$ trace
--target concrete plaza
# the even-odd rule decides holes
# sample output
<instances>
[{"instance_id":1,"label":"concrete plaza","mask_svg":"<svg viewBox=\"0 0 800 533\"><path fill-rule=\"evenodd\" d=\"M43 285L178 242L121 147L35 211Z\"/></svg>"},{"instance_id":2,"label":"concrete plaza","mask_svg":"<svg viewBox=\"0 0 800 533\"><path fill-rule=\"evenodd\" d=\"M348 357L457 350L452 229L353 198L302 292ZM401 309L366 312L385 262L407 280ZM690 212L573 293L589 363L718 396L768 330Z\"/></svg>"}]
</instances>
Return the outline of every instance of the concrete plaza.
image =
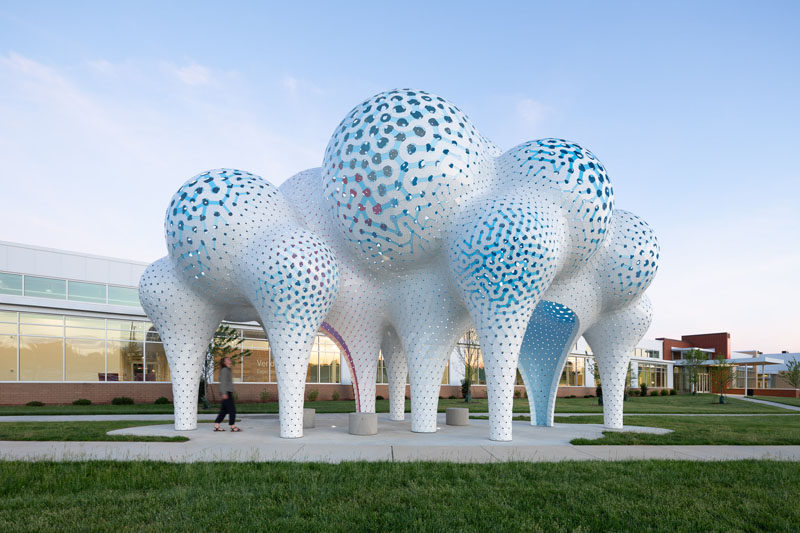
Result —
<instances>
[{"instance_id":1,"label":"concrete plaza","mask_svg":"<svg viewBox=\"0 0 800 533\"><path fill-rule=\"evenodd\" d=\"M306 429L302 439L280 439L277 415L242 415L238 425L244 430L240 433L212 432L212 424L202 423L197 430L178 432L169 424L142 426L117 430L110 433L146 436L185 436L191 440L184 442L0 442L0 458L6 460L148 460L175 462L241 461L280 461L337 463L344 461L444 461L485 463L507 461L552 462L568 460L621 460L644 459L706 460L754 459L800 460L800 446L575 446L568 443L575 438L599 438L605 430L600 424L557 424L552 428L535 427L524 421L514 421L514 441L497 443L488 439L488 420L472 419L469 426L446 426L443 413L439 415L439 430L435 433L411 433L409 420L398 422L389 420L386 414L379 415L379 434L368 438L348 434L346 414L318 414L315 428ZM623 431L666 433L670 430L646 427L626 427ZM123 419L153 420L148 415L129 415ZM118 416L99 416L92 419L122 419Z\"/></svg>"}]
</instances>

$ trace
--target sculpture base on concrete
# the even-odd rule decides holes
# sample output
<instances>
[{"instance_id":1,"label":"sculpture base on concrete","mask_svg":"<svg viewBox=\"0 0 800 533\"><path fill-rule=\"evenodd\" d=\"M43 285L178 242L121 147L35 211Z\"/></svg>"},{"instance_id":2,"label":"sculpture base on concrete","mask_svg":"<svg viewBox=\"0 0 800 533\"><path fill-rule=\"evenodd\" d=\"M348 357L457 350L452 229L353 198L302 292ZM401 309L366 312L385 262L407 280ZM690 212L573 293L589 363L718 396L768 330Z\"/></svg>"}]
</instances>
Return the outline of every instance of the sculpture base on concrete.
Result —
<instances>
[{"instance_id":1,"label":"sculpture base on concrete","mask_svg":"<svg viewBox=\"0 0 800 533\"><path fill-rule=\"evenodd\" d=\"M303 408L303 428L306 429L311 428L315 428L315 415L316 411L312 408Z\"/></svg>"},{"instance_id":2,"label":"sculpture base on concrete","mask_svg":"<svg viewBox=\"0 0 800 533\"><path fill-rule=\"evenodd\" d=\"M446 408L446 424L453 426L464 426L469 425L469 408Z\"/></svg>"},{"instance_id":3,"label":"sculpture base on concrete","mask_svg":"<svg viewBox=\"0 0 800 533\"><path fill-rule=\"evenodd\" d=\"M353 435L358 435L365 436L377 434L378 423L377 414L375 413L349 413L348 419L349 427L349 433Z\"/></svg>"}]
</instances>

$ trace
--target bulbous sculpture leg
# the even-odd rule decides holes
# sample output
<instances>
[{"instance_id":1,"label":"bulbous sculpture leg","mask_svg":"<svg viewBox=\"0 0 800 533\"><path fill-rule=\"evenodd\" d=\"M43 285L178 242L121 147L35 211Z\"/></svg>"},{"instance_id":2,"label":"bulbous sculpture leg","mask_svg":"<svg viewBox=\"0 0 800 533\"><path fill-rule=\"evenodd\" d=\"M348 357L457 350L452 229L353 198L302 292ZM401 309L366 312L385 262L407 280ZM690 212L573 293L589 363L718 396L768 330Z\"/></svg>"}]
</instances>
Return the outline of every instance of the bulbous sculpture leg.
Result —
<instances>
[{"instance_id":1,"label":"bulbous sculpture leg","mask_svg":"<svg viewBox=\"0 0 800 533\"><path fill-rule=\"evenodd\" d=\"M620 430L623 426L623 403L627 368L636 346L647 331L652 320L652 310L650 302L645 294L626 306L605 315L584 333L584 337L591 347L596 359L601 380L604 411L604 427Z\"/></svg>"},{"instance_id":2,"label":"bulbous sculpture leg","mask_svg":"<svg viewBox=\"0 0 800 533\"><path fill-rule=\"evenodd\" d=\"M554 409L559 380L567 356L578 335L579 325L577 317L568 307L548 301L541 301L536 307L526 330L519 357L519 369L525 383L529 401L532 425L545 426L553 426Z\"/></svg>"},{"instance_id":3,"label":"bulbous sculpture leg","mask_svg":"<svg viewBox=\"0 0 800 533\"><path fill-rule=\"evenodd\" d=\"M141 303L159 334L163 343L171 373L176 430L192 430L197 428L198 388L208 346L225 313L225 309L215 306L199 296L178 279L168 258L162 258L149 266L142 276L139 289Z\"/></svg>"},{"instance_id":4,"label":"bulbous sculpture leg","mask_svg":"<svg viewBox=\"0 0 800 533\"><path fill-rule=\"evenodd\" d=\"M404 420L405 408L405 399L406 383L408 372L408 367L405 353L399 338L392 328L385 332L381 350L387 370L390 408L389 406L389 419L396 421L400 421Z\"/></svg>"}]
</instances>

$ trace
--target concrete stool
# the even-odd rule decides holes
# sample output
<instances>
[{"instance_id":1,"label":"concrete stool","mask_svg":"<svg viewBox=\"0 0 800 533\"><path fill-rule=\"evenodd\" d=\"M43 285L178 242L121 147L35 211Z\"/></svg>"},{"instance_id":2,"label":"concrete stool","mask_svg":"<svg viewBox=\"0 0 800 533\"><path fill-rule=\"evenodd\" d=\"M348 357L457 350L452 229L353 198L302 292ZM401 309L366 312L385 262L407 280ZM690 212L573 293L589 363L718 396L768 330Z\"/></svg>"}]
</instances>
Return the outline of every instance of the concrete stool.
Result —
<instances>
[{"instance_id":1,"label":"concrete stool","mask_svg":"<svg viewBox=\"0 0 800 533\"><path fill-rule=\"evenodd\" d=\"M349 413L348 419L349 425L349 433L353 435L360 435L364 436L377 434L377 430L378 426L376 413Z\"/></svg>"},{"instance_id":2,"label":"concrete stool","mask_svg":"<svg viewBox=\"0 0 800 533\"><path fill-rule=\"evenodd\" d=\"M311 428L315 428L315 409L311 408L303 408L303 429Z\"/></svg>"},{"instance_id":3,"label":"concrete stool","mask_svg":"<svg viewBox=\"0 0 800 533\"><path fill-rule=\"evenodd\" d=\"M446 409L446 424L454 426L464 426L469 425L469 412L468 408L456 408L452 407Z\"/></svg>"}]
</instances>

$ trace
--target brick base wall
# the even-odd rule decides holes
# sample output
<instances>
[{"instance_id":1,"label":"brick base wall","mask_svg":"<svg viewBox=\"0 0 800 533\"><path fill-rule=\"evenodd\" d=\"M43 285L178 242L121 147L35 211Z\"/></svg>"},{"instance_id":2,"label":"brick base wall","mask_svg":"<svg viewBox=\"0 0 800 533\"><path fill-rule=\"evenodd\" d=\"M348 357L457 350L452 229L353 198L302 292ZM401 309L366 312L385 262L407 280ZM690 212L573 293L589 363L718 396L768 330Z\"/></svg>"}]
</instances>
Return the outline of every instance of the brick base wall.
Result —
<instances>
[{"instance_id":1,"label":"brick base wall","mask_svg":"<svg viewBox=\"0 0 800 533\"><path fill-rule=\"evenodd\" d=\"M760 396L772 396L779 397L800 398L800 389L769 389L757 388L753 390L755 395ZM736 394L741 395L745 394L745 390L742 388L732 388L727 391L728 394Z\"/></svg>"},{"instance_id":2,"label":"brick base wall","mask_svg":"<svg viewBox=\"0 0 800 533\"><path fill-rule=\"evenodd\" d=\"M172 400L172 388L170 383L121 383L107 382L105 383L0 383L0 405L23 405L31 401L40 401L46 404L69 404L80 398L88 399L94 404L109 404L114 397L126 396L134 399L135 403L153 403L157 398L162 396ZM239 403L262 402L261 395L266 390L270 401L278 401L277 384L236 383L235 388ZM352 385L328 384L306 384L306 396L313 390L318 390L318 400L331 400L334 392L338 392L340 400L354 400ZM563 397L573 395L579 397L589 394L594 395L596 390L592 387L559 387L557 395ZM461 387L453 385L442 385L439 397L446 398L453 396L461 398ZM486 385L473 385L472 390L473 398L487 398ZM385 399L389 399L388 384L377 384L375 393ZM211 385L208 399L213 402L220 399L215 385ZM520 385L515 388L521 398L525 398L525 387ZM410 387L406 385L406 397L410 397Z\"/></svg>"},{"instance_id":3,"label":"brick base wall","mask_svg":"<svg viewBox=\"0 0 800 533\"><path fill-rule=\"evenodd\" d=\"M159 397L164 396L172 401L172 388L170 383L148 383L141 383L0 383L0 405L22 405L31 401L40 401L46 404L69 404L78 399L84 398L98 404L106 404L116 397L126 396L131 398L137 403L152 403Z\"/></svg>"}]
</instances>

